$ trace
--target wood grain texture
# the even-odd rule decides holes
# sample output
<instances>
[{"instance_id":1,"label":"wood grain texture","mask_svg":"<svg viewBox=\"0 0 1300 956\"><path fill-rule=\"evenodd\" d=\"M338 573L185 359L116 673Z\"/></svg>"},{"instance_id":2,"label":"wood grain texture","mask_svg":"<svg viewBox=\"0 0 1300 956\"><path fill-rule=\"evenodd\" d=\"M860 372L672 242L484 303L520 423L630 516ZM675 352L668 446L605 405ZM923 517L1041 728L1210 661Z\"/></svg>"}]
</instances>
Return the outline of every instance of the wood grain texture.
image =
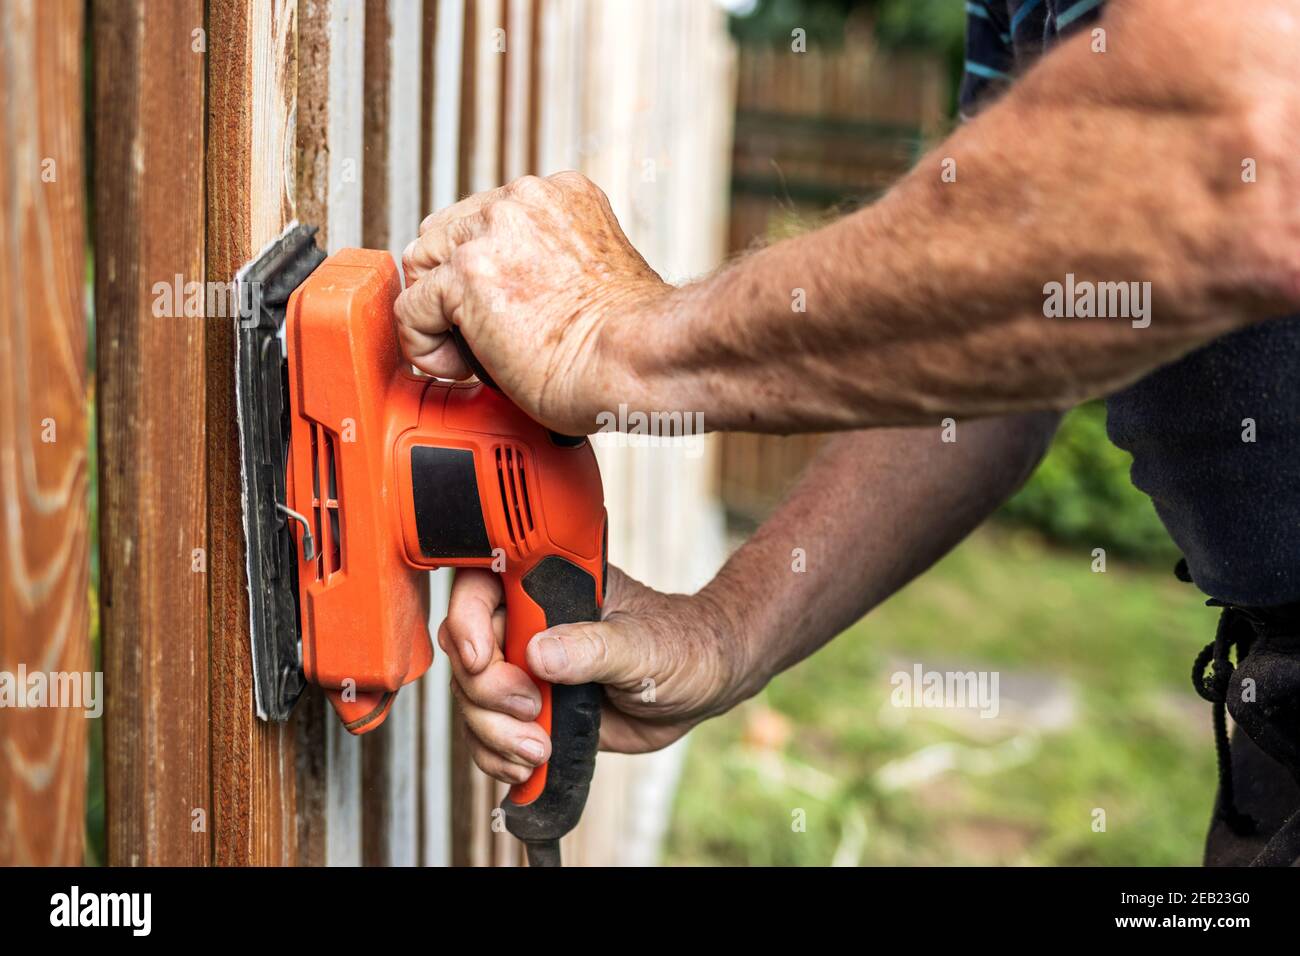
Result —
<instances>
[{"instance_id":1,"label":"wood grain texture","mask_svg":"<svg viewBox=\"0 0 1300 956\"><path fill-rule=\"evenodd\" d=\"M420 196L423 120L422 113L424 73L421 62L425 11L420 0L367 0L365 30L364 179L362 193L362 246L389 250L399 264L403 247L417 235L421 215ZM403 688L382 727L362 738L362 861L368 865L416 865L419 857L419 795L422 703L417 685Z\"/></svg>"},{"instance_id":2,"label":"wood grain texture","mask_svg":"<svg viewBox=\"0 0 1300 956\"><path fill-rule=\"evenodd\" d=\"M315 0L300 5L298 25L299 66L297 79L298 121L296 140L299 157L298 213L300 221L320 227L318 242L327 252L362 245L363 227L365 48L366 4L347 0ZM324 763L323 863L330 865L359 865L362 861L363 741L347 732L330 707L323 714ZM321 706L313 700L302 703L298 709Z\"/></svg>"},{"instance_id":3,"label":"wood grain texture","mask_svg":"<svg viewBox=\"0 0 1300 956\"><path fill-rule=\"evenodd\" d=\"M87 672L90 667L88 628L87 372L86 355L82 105L83 6L70 0L37 5L33 0L13 0L0 6L0 206L0 431L0 484L6 499L0 522L0 672ZM89 723L81 707L6 708L0 711L0 864L81 864L83 853L86 748Z\"/></svg>"},{"instance_id":4,"label":"wood grain texture","mask_svg":"<svg viewBox=\"0 0 1300 956\"><path fill-rule=\"evenodd\" d=\"M204 25L203 0L182 0L145 11L146 0L97 0L93 9L95 60L95 226L100 493L101 632L108 699L105 720L106 822L110 865L193 865L209 863L208 649L204 317L205 298L186 300L204 277L204 56L192 33Z\"/></svg>"},{"instance_id":5,"label":"wood grain texture","mask_svg":"<svg viewBox=\"0 0 1300 956\"><path fill-rule=\"evenodd\" d=\"M239 452L234 386L234 325L231 319L209 318L205 337L210 640L213 863L229 865L312 863L322 861L321 834L311 827L323 782L314 773L323 741L304 700L288 724L260 723L254 713L241 507ZM207 277L226 283L294 218L294 116L296 96L296 4L290 0L209 0L208 11Z\"/></svg>"}]
</instances>

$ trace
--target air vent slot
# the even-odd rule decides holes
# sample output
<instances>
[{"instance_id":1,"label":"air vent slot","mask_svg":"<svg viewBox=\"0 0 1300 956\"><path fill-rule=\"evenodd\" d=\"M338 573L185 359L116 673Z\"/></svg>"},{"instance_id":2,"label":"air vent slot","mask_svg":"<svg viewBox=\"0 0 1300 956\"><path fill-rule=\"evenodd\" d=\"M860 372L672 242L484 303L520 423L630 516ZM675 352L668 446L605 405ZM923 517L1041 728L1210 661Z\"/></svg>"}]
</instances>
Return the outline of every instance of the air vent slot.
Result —
<instances>
[{"instance_id":1,"label":"air vent slot","mask_svg":"<svg viewBox=\"0 0 1300 956\"><path fill-rule=\"evenodd\" d=\"M311 442L313 481L312 519L319 550L319 558L316 562L316 580L327 580L343 567L342 525L337 475L336 437L314 421L311 425Z\"/></svg>"},{"instance_id":2,"label":"air vent slot","mask_svg":"<svg viewBox=\"0 0 1300 956\"><path fill-rule=\"evenodd\" d=\"M534 530L534 520L527 486L525 456L521 449L511 446L498 446L495 450L495 460L503 513L505 517L507 533L512 544L521 555L530 551L529 538Z\"/></svg>"}]
</instances>

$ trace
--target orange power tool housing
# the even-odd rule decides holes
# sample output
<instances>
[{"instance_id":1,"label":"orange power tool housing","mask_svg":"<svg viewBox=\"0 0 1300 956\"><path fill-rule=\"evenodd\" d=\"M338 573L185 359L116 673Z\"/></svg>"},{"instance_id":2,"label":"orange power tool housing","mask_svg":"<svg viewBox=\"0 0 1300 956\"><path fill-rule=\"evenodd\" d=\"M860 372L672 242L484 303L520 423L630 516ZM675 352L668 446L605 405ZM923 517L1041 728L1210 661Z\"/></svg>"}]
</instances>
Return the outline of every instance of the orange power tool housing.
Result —
<instances>
[{"instance_id":1,"label":"orange power tool housing","mask_svg":"<svg viewBox=\"0 0 1300 956\"><path fill-rule=\"evenodd\" d=\"M426 570L448 566L489 568L502 574L506 611L506 659L528 671L524 650L535 633L556 624L598 620L605 590L607 526L599 468L589 442L552 434L487 385L449 383L413 374L399 353L392 308L400 287L397 269L388 252L347 248L327 258L290 296L284 325L290 397L290 440L286 479L287 507L305 517L316 544L311 559L297 542L302 668L307 680L322 686L349 731L360 735L382 724L400 687L422 675L432 661ZM599 732L601 689L596 685L554 687L529 673L542 695L539 723L552 737L552 759L511 792L504 805L508 829L525 841L555 840L575 824L586 798Z\"/></svg>"}]
</instances>

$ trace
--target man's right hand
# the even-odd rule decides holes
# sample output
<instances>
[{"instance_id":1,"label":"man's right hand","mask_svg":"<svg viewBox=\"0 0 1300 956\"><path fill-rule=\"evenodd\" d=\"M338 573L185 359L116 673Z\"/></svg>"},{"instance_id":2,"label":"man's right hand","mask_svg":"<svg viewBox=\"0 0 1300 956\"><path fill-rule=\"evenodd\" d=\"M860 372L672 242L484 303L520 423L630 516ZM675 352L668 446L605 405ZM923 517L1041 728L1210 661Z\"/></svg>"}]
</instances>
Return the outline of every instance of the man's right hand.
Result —
<instances>
[{"instance_id":1,"label":"man's right hand","mask_svg":"<svg viewBox=\"0 0 1300 956\"><path fill-rule=\"evenodd\" d=\"M701 720L725 711L746 697L746 642L717 603L706 594L680 595L655 592L611 566L602 622L563 625L541 632L528 644L527 664L539 679L562 684L600 683L605 686L600 749L628 753L655 751L676 740ZM484 773L509 784L524 782L551 754L550 740L536 720L542 698L523 668L505 662L503 592L499 576L482 569L462 569L456 573L447 618L438 631L438 642L452 664L452 688L470 734L472 756Z\"/></svg>"},{"instance_id":2,"label":"man's right hand","mask_svg":"<svg viewBox=\"0 0 1300 956\"><path fill-rule=\"evenodd\" d=\"M407 359L427 374L461 380L470 374L448 332L456 326L481 363L509 397L534 419L562 434L586 434L596 429L597 416L629 397L635 348L650 340L653 330L636 318L640 310L665 298L672 290L648 265L625 236L603 191L580 173L566 172L544 178L524 177L498 189L478 193L427 217L402 258L407 286L394 304L399 338ZM617 346L608 341L615 325L632 327Z\"/></svg>"}]
</instances>

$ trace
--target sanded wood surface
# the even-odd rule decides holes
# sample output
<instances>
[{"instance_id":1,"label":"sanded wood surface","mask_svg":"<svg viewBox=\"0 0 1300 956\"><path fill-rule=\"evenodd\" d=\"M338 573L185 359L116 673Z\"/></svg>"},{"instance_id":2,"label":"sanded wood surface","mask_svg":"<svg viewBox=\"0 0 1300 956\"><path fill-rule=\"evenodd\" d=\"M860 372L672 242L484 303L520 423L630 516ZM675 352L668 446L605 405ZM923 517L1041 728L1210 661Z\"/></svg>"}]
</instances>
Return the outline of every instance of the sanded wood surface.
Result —
<instances>
[{"instance_id":1,"label":"sanded wood surface","mask_svg":"<svg viewBox=\"0 0 1300 956\"><path fill-rule=\"evenodd\" d=\"M322 734L309 700L303 701L287 725L259 722L254 712L241 507L239 452L234 383L234 320L212 318L208 322L205 341L210 624L213 862L227 865L317 863L324 862ZM297 66L295 36L297 5L291 0L210 0L208 7L207 275L211 281L227 282L294 218L293 158Z\"/></svg>"},{"instance_id":2,"label":"sanded wood surface","mask_svg":"<svg viewBox=\"0 0 1300 956\"><path fill-rule=\"evenodd\" d=\"M6 498L0 521L0 667L16 681L21 672L89 672L88 610L87 385L86 351L82 104L83 5L71 0L14 0L0 5L0 205L0 441L0 485ZM86 747L90 723L81 707L6 707L0 711L0 864L80 864L83 856Z\"/></svg>"},{"instance_id":3,"label":"sanded wood surface","mask_svg":"<svg viewBox=\"0 0 1300 956\"><path fill-rule=\"evenodd\" d=\"M203 0L182 0L148 9L145 0L97 0L93 8L96 249L101 250L96 272L101 630L108 703L105 718L106 824L110 865L195 865L211 859L208 726L207 499L205 439L204 276L204 54L196 32L205 24Z\"/></svg>"}]
</instances>

